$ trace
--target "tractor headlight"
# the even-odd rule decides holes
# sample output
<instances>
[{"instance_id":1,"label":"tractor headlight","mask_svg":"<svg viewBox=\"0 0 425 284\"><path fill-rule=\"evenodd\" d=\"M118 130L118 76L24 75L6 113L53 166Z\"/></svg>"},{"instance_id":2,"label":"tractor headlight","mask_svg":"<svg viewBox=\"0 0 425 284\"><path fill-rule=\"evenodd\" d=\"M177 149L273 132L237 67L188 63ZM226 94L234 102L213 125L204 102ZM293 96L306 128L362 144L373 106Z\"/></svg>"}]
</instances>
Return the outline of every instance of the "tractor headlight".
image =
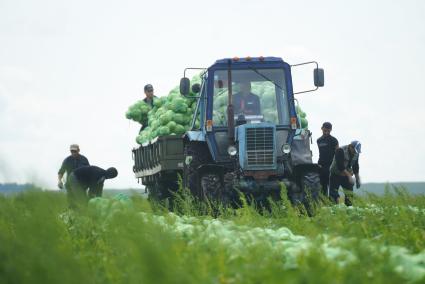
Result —
<instances>
[{"instance_id":1,"label":"tractor headlight","mask_svg":"<svg viewBox=\"0 0 425 284\"><path fill-rule=\"evenodd\" d=\"M282 148L282 152L285 154L289 154L291 151L291 146L288 144L283 144Z\"/></svg>"},{"instance_id":2,"label":"tractor headlight","mask_svg":"<svg viewBox=\"0 0 425 284\"><path fill-rule=\"evenodd\" d=\"M237 149L234 145L230 145L227 149L228 154L231 156L235 156L237 153Z\"/></svg>"}]
</instances>

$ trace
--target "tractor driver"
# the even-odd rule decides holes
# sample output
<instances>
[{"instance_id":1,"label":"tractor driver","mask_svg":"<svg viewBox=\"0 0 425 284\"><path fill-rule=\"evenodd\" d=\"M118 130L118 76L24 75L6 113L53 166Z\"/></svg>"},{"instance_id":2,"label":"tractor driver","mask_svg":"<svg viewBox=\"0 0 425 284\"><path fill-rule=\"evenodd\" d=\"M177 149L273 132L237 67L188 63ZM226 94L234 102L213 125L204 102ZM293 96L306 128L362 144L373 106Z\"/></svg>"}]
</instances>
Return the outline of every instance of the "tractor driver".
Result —
<instances>
[{"instance_id":1,"label":"tractor driver","mask_svg":"<svg viewBox=\"0 0 425 284\"><path fill-rule=\"evenodd\" d=\"M248 115L260 115L261 113L260 101L259 97L251 92L251 82L246 81L240 83L240 92L236 93L233 97L233 102L234 114L237 115L241 114Z\"/></svg>"}]
</instances>

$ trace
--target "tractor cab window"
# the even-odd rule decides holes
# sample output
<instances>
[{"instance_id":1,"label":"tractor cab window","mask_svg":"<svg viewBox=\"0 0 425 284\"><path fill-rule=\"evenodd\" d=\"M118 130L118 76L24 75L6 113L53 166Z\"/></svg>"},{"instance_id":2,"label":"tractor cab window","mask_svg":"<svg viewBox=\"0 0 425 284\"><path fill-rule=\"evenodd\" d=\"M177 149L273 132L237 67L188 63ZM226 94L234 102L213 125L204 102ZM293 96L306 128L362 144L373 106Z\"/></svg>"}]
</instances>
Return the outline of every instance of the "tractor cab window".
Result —
<instances>
[{"instance_id":1,"label":"tractor cab window","mask_svg":"<svg viewBox=\"0 0 425 284\"><path fill-rule=\"evenodd\" d=\"M284 72L280 69L258 69L253 70L232 70L232 100L235 122L243 121L247 123L270 122L276 124L288 124L289 118L284 79ZM213 117L214 126L227 126L227 120L228 90L227 70L220 70L215 72L214 80ZM281 112L283 120L279 118Z\"/></svg>"}]
</instances>

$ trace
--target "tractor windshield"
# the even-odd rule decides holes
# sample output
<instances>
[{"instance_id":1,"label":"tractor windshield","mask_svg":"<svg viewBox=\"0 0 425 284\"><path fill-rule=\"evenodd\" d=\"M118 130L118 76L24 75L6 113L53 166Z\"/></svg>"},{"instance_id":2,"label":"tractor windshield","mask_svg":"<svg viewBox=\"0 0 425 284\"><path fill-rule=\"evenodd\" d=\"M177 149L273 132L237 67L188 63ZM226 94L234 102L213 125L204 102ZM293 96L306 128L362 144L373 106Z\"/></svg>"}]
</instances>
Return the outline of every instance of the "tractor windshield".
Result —
<instances>
[{"instance_id":1,"label":"tractor windshield","mask_svg":"<svg viewBox=\"0 0 425 284\"><path fill-rule=\"evenodd\" d=\"M243 120L247 123L270 122L276 124L289 124L289 117L287 99L287 94L283 69L251 69L247 70L232 70L232 102L235 116L235 120ZM214 73L213 123L217 126L223 126L227 125L228 87L228 70L219 70Z\"/></svg>"}]
</instances>

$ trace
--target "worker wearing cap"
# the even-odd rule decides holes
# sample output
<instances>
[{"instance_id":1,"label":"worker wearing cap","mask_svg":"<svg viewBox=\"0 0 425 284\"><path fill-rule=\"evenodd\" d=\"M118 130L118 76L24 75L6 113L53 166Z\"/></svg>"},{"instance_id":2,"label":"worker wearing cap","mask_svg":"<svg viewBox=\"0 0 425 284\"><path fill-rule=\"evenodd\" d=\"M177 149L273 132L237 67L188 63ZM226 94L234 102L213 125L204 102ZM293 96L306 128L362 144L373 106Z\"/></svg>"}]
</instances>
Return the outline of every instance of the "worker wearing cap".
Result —
<instances>
[{"instance_id":1,"label":"worker wearing cap","mask_svg":"<svg viewBox=\"0 0 425 284\"><path fill-rule=\"evenodd\" d=\"M319 157L318 164L321 166L320 179L322 187L322 193L327 196L329 196L328 190L329 182L329 177L330 173L329 170L334 157L335 152L338 147L338 140L330 134L332 130L332 124L329 122L324 122L321 128L323 135L317 139L317 143L319 151Z\"/></svg>"},{"instance_id":2,"label":"worker wearing cap","mask_svg":"<svg viewBox=\"0 0 425 284\"><path fill-rule=\"evenodd\" d=\"M69 193L68 197L70 198L68 200L72 208L78 206L78 202L85 201L88 199L96 197L101 197L103 192L103 188L105 180L115 178L118 174L117 168L111 167L106 170L96 166L84 166L76 169L71 173L66 183L66 187Z\"/></svg>"},{"instance_id":3,"label":"worker wearing cap","mask_svg":"<svg viewBox=\"0 0 425 284\"><path fill-rule=\"evenodd\" d=\"M143 100L144 102L152 107L153 107L153 101L156 97L154 94L154 90L152 85L150 84L148 84L144 86L144 92L146 97ZM148 126L148 123L147 123L141 126L139 133L140 132Z\"/></svg>"},{"instance_id":4,"label":"worker wearing cap","mask_svg":"<svg viewBox=\"0 0 425 284\"><path fill-rule=\"evenodd\" d=\"M64 159L60 168L58 172L58 187L62 190L64 186L62 178L65 173L67 174L67 180L71 173L71 172L80 167L85 166L89 166L89 162L87 158L84 156L80 154L80 150L79 145L75 144L71 144L73 145L70 145L70 149L71 155Z\"/></svg>"},{"instance_id":5,"label":"worker wearing cap","mask_svg":"<svg viewBox=\"0 0 425 284\"><path fill-rule=\"evenodd\" d=\"M155 96L154 95L154 90L152 85L150 84L148 84L144 86L144 92L146 97L142 100L146 103L152 107L153 107L153 100Z\"/></svg>"},{"instance_id":6,"label":"worker wearing cap","mask_svg":"<svg viewBox=\"0 0 425 284\"><path fill-rule=\"evenodd\" d=\"M348 206L352 205L352 199L354 182L353 175L354 173L356 188L359 188L361 185L359 173L359 155L361 152L361 143L358 141L353 141L349 144L341 147L336 150L335 155L330 168L330 183L329 190L330 196L336 204L337 203L339 196L338 190L341 185L346 190L345 195L345 204Z\"/></svg>"}]
</instances>

